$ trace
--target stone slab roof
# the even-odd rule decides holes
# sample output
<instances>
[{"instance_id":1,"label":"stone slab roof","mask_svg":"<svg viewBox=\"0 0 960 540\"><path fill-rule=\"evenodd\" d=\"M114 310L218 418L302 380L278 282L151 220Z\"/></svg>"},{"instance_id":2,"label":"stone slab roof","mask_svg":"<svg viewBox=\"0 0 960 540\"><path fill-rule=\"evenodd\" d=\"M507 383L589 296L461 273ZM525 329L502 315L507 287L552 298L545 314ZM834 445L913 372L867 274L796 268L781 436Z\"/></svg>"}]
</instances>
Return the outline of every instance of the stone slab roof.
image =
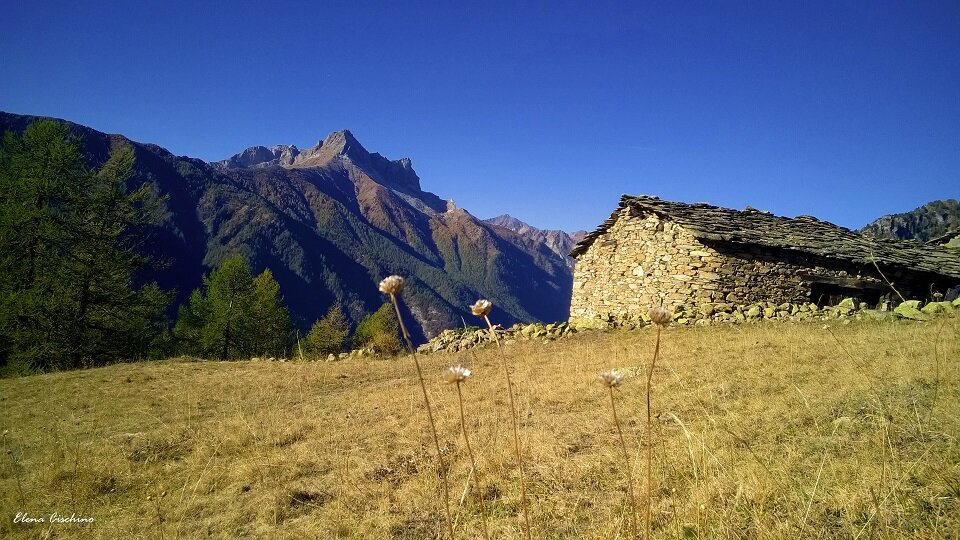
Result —
<instances>
[{"instance_id":1,"label":"stone slab roof","mask_svg":"<svg viewBox=\"0 0 960 540\"><path fill-rule=\"evenodd\" d=\"M597 229L590 233L572 249L570 256L577 257L585 251L616 222L622 209L630 207L642 214L652 213L681 225L699 239L784 249L861 264L872 265L874 260L878 265L932 273L960 279L960 254L955 250L907 241L875 239L810 216L787 218L752 209L741 211L700 203L692 204L664 201L656 197L622 195L618 209Z\"/></svg>"}]
</instances>

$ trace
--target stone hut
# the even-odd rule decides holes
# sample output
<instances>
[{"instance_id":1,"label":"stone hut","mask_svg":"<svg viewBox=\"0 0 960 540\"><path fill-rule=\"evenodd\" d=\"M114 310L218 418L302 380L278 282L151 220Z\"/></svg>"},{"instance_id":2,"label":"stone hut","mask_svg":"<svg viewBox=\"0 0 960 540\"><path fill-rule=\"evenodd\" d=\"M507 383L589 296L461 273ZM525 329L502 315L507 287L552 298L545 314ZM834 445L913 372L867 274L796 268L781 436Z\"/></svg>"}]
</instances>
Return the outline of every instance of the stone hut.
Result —
<instances>
[{"instance_id":1,"label":"stone hut","mask_svg":"<svg viewBox=\"0 0 960 540\"><path fill-rule=\"evenodd\" d=\"M905 297L924 299L945 293L960 282L960 250L905 241L875 239L809 216L787 218L748 208L743 211L722 208L703 203L691 204L663 201L656 197L624 195L609 219L579 242L569 254L576 259L570 315L571 319L597 318L622 319L637 316L663 300L665 305L704 309L708 306L722 309L762 302L816 303L821 306L833 305L848 296L872 305L894 296L888 281Z\"/></svg>"}]
</instances>

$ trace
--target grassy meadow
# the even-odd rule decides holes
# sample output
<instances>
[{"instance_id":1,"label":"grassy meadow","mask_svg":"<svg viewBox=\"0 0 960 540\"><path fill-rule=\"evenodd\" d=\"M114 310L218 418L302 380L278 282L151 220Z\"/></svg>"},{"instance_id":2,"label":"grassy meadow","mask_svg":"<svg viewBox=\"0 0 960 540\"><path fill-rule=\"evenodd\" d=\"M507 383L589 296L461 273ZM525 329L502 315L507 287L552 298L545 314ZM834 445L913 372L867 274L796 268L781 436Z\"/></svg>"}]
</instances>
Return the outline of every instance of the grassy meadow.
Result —
<instances>
[{"instance_id":1,"label":"grassy meadow","mask_svg":"<svg viewBox=\"0 0 960 540\"><path fill-rule=\"evenodd\" d=\"M0 478L0 538L435 538L444 531L442 498L434 448L412 359L403 357L389 360L351 359L338 362L215 362L178 359L0 380L0 423L4 433ZM960 317L945 316L931 322L775 323L665 329L653 381L653 538L958 538L960 521ZM616 367L626 378L615 394L632 466L643 532L645 380L656 332L650 328L636 331L589 332L553 342L521 341L504 347L512 369L522 431L533 538L627 538L631 512L622 457L607 390L597 382L597 373ZM523 538L518 469L513 452L508 397L495 346L471 352L421 356L448 470L457 538L481 538L480 497L484 498L491 538ZM481 491L466 491L470 466L461 434L455 386L442 383L441 369L461 362L474 371L462 389ZM95 523L13 523L18 512L49 520L50 514L95 518Z\"/></svg>"}]
</instances>

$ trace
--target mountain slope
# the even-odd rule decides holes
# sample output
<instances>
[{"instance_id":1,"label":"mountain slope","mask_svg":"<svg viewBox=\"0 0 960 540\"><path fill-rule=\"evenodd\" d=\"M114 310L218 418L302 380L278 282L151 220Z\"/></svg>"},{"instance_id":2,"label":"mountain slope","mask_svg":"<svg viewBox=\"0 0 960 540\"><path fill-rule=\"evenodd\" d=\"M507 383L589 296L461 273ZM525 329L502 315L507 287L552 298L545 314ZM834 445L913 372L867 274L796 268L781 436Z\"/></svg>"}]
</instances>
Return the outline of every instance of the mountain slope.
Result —
<instances>
[{"instance_id":1,"label":"mountain slope","mask_svg":"<svg viewBox=\"0 0 960 540\"><path fill-rule=\"evenodd\" d=\"M907 240L913 239L921 242L925 242L953 230L960 229L960 202L953 199L947 199L930 202L909 212L883 216L862 228L860 232L874 237Z\"/></svg>"},{"instance_id":2,"label":"mountain slope","mask_svg":"<svg viewBox=\"0 0 960 540\"><path fill-rule=\"evenodd\" d=\"M483 222L510 230L536 244L543 244L560 258L564 259L568 266L572 268L574 264L574 259L568 256L573 247L586 233L582 230L569 234L560 230L546 230L537 228L507 214L484 220Z\"/></svg>"},{"instance_id":3,"label":"mountain slope","mask_svg":"<svg viewBox=\"0 0 960 540\"><path fill-rule=\"evenodd\" d=\"M302 150L292 146L255 147L215 164L173 155L159 146L139 143L70 123L73 132L84 137L91 166L100 166L114 144L131 143L137 156L137 176L132 184L147 183L167 199L166 220L152 232L155 256L168 264L147 277L176 290L181 303L200 282L200 276L236 253L245 255L255 272L270 267L300 328L305 329L335 302L342 302L354 323L385 301L375 285L386 275L397 273L407 278L406 305L417 324L414 333L428 337L471 318L467 306L481 296L495 304L494 321L501 322L566 319L572 278L568 265L548 246L505 228L486 223L459 209L449 209L444 199L423 190L409 159L393 161L368 151L347 131L333 132L313 148ZM20 131L37 118L0 113L0 130Z\"/></svg>"}]
</instances>

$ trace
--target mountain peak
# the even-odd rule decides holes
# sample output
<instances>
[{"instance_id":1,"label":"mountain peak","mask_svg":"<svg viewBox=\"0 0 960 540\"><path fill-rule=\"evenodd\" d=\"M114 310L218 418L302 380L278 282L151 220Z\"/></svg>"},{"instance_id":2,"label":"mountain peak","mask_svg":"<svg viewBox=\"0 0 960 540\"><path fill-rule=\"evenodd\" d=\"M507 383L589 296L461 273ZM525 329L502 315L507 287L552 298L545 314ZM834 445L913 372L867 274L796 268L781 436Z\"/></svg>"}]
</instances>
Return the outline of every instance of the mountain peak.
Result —
<instances>
[{"instance_id":1,"label":"mountain peak","mask_svg":"<svg viewBox=\"0 0 960 540\"><path fill-rule=\"evenodd\" d=\"M242 152L226 159L213 164L224 168L259 168L279 165L282 166L288 166L292 164L301 151L294 145L276 145L270 149L264 146L255 146L248 148Z\"/></svg>"},{"instance_id":2,"label":"mountain peak","mask_svg":"<svg viewBox=\"0 0 960 540\"><path fill-rule=\"evenodd\" d=\"M499 216L485 220L484 221L512 230L516 232L525 227L529 227L529 225L522 221L508 214L504 214Z\"/></svg>"},{"instance_id":3,"label":"mountain peak","mask_svg":"<svg viewBox=\"0 0 960 540\"><path fill-rule=\"evenodd\" d=\"M367 164L371 160L371 155L348 129L343 129L331 133L318 142L316 146L302 151L292 166L298 168L322 167L334 160L340 158L344 158L361 167Z\"/></svg>"},{"instance_id":4,"label":"mountain peak","mask_svg":"<svg viewBox=\"0 0 960 540\"><path fill-rule=\"evenodd\" d=\"M302 169L321 168L330 166L354 168L366 174L374 181L389 188L419 200L435 212L444 212L447 208L447 203L432 193L422 191L419 177L413 168L410 158L391 160L378 153L370 153L357 139L350 130L344 129L330 133L313 147L301 150L294 146L280 145L270 148L262 146L252 147L228 159L214 164L219 167L229 169L258 168L277 166Z\"/></svg>"},{"instance_id":5,"label":"mountain peak","mask_svg":"<svg viewBox=\"0 0 960 540\"><path fill-rule=\"evenodd\" d=\"M337 155L344 155L356 159L362 159L369 155L369 153L348 129L344 129L331 133L316 145L315 150L323 149L324 153L331 153Z\"/></svg>"}]
</instances>

